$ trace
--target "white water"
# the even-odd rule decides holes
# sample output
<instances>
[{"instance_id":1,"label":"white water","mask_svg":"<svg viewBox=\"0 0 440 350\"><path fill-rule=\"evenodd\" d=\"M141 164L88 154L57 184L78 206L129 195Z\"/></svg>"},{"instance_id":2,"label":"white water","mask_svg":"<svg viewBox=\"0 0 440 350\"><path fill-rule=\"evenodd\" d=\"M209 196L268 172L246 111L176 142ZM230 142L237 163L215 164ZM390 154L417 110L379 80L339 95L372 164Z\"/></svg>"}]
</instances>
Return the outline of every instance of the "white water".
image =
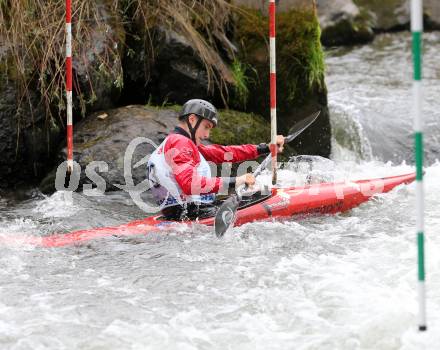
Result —
<instances>
[{"instance_id":1,"label":"white water","mask_svg":"<svg viewBox=\"0 0 440 350\"><path fill-rule=\"evenodd\" d=\"M99 240L81 246L53 249L25 247L0 247L0 348L11 349L286 349L439 349L440 342L440 257L437 253L440 248L440 219L438 213L440 201L440 162L434 162L426 168L426 253L428 332L417 332L417 253L414 213L415 185L401 186L390 193L381 195L348 213L309 218L298 221L248 224L228 232L222 240L216 239L209 228L197 226L178 232L137 237ZM91 199L75 193L72 203L59 192L47 198L38 197L22 203L2 201L0 234L9 235L20 233L45 234L85 227L112 225L143 216L123 194L116 193L100 199ZM313 165L313 179L355 179L407 173L412 167L405 164L396 165L385 161L372 151L370 160L361 160L359 149L342 147L337 143L366 145L362 141L337 139L335 143L334 163L316 159ZM305 169L298 174L290 170L279 171L281 184L288 185L304 181ZM330 93L330 103L333 110L344 106L338 98ZM353 98L351 106L348 100L343 114L349 116L348 110L362 109ZM341 56L341 63L348 66L355 51ZM336 76L329 74L329 86L337 89ZM408 154L404 147L397 150L401 156ZM340 113L335 113L337 123L341 126ZM366 83L363 89L374 88ZM363 129L361 118L358 127Z\"/></svg>"}]
</instances>

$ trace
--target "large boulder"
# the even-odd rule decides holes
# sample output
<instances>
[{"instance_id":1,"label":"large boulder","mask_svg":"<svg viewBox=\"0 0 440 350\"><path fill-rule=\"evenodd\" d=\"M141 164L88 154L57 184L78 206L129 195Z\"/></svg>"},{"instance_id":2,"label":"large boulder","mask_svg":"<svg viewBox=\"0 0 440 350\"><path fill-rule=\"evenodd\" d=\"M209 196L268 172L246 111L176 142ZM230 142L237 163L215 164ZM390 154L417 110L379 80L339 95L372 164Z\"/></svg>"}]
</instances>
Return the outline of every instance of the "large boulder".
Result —
<instances>
[{"instance_id":1,"label":"large boulder","mask_svg":"<svg viewBox=\"0 0 440 350\"><path fill-rule=\"evenodd\" d=\"M371 25L371 16L360 10L352 0L335 0L330 2L325 0L318 0L317 5L319 18L322 31L321 41L325 46L346 45L350 45L370 42L375 37Z\"/></svg>"},{"instance_id":2,"label":"large boulder","mask_svg":"<svg viewBox=\"0 0 440 350\"><path fill-rule=\"evenodd\" d=\"M281 5L285 3L281 0L278 4L280 9L277 13L277 116L279 132L287 134L291 126L311 113L317 110L321 110L321 117L292 144L298 153L319 155L327 157L330 155L330 142L331 134L327 101L327 93L324 78L324 61L322 48L320 42L320 29L313 1L290 1L292 7L286 6L281 11ZM242 0L233 2L238 5L245 5L253 7L242 6L236 13L237 18L234 38L239 46L238 58L241 62L247 75L243 78L249 91L246 110L263 116L269 120L270 103L269 94L269 56L268 33L268 19L265 10L268 1L258 1Z\"/></svg>"},{"instance_id":3,"label":"large boulder","mask_svg":"<svg viewBox=\"0 0 440 350\"><path fill-rule=\"evenodd\" d=\"M146 177L146 165L135 166L135 164L150 154L165 138L177 123L177 118L180 107L176 106L172 108L160 108L136 105L132 105L95 113L82 120L75 128L74 139L74 159L81 167L79 190L83 189L82 185L93 183L86 173L86 168L94 169L105 181L107 190L119 189L118 185L127 184L124 172L128 170L124 160L128 156L130 143L133 150L130 160L131 178L134 184L142 182ZM269 141L270 135L270 125L261 116L243 113L231 110L220 110L220 124L212 131L211 142L219 144L256 144ZM58 166L40 183L40 189L45 193L52 193L55 189L55 178ZM58 163L61 164L65 158L66 149L62 149L58 156ZM107 169L103 168L99 169L97 161L107 163ZM152 142L145 142L147 137Z\"/></svg>"},{"instance_id":4,"label":"large boulder","mask_svg":"<svg viewBox=\"0 0 440 350\"><path fill-rule=\"evenodd\" d=\"M132 166L154 150L154 145L159 145L176 124L177 112L171 109L165 109L161 110L153 107L131 105L129 106L103 111L90 115L75 126L74 137L74 159L81 167L80 185L92 183L91 179L85 173L87 167L93 162L105 162L108 168L100 171L98 166L94 169L106 181L106 190L114 190L119 188L115 185L122 185L126 183L124 175L124 158L128 147L131 142L136 142L136 138L140 137L147 138L153 142L152 146L146 142L135 144L134 151L130 164ZM56 168L43 180L40 189L44 192L49 193L55 191L55 180ZM144 180L146 175L146 164L132 169L132 178L135 184ZM59 164L65 159L66 150L64 148L58 156Z\"/></svg>"},{"instance_id":5,"label":"large boulder","mask_svg":"<svg viewBox=\"0 0 440 350\"><path fill-rule=\"evenodd\" d=\"M390 31L409 28L408 27L410 20L410 5L408 0L382 0L378 1L364 0L354 0L357 5L367 13L368 13L372 21L372 27L378 31Z\"/></svg>"},{"instance_id":6,"label":"large boulder","mask_svg":"<svg viewBox=\"0 0 440 350\"><path fill-rule=\"evenodd\" d=\"M230 66L230 59L235 48L222 33L213 32L221 37L216 46L208 43L201 33L197 33L195 29L190 35L177 26L156 24L150 28L145 28L144 21L136 20L127 29L129 34L127 40L127 53L124 59L124 91L122 99L124 103L153 103L157 104L170 103L182 104L191 98L195 97L214 101L217 105L226 103L225 92L234 87L235 81Z\"/></svg>"},{"instance_id":7,"label":"large boulder","mask_svg":"<svg viewBox=\"0 0 440 350\"><path fill-rule=\"evenodd\" d=\"M210 88L209 83L209 79L206 67L190 41L185 37L175 31L161 27L156 29L157 46L156 47L156 62L154 71L152 77L152 84L155 88L156 96L162 101L166 100L175 103L182 104L195 96L199 98L216 101L215 90ZM234 81L230 68L213 48L206 48L210 51L210 55L216 63L214 63L225 82L232 85Z\"/></svg>"}]
</instances>

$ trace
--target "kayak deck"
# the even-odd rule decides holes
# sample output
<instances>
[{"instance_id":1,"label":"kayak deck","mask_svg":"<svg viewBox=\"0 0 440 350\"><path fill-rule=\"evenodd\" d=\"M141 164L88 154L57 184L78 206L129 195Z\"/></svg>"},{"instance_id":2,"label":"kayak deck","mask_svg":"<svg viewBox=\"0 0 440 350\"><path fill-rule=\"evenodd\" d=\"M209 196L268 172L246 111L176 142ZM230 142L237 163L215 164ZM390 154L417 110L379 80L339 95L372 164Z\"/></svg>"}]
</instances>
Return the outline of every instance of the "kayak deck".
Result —
<instances>
[{"instance_id":1,"label":"kayak deck","mask_svg":"<svg viewBox=\"0 0 440 350\"><path fill-rule=\"evenodd\" d=\"M272 189L272 196L255 204L238 210L234 226L239 226L250 222L275 219L285 219L303 215L332 214L349 210L365 202L376 194L389 192L398 185L412 183L415 179L415 173L382 178L349 182L313 184L301 187L294 187L281 189L277 188ZM167 221L159 216L152 216L147 218L112 227L105 227L81 230L68 233L58 233L46 236L6 236L0 237L0 243L10 245L27 245L45 247L60 247L83 243L91 240L113 236L121 237L126 236L144 235L150 233L168 231L193 223L192 221L186 222ZM212 226L215 218L208 218L197 221L197 223Z\"/></svg>"}]
</instances>

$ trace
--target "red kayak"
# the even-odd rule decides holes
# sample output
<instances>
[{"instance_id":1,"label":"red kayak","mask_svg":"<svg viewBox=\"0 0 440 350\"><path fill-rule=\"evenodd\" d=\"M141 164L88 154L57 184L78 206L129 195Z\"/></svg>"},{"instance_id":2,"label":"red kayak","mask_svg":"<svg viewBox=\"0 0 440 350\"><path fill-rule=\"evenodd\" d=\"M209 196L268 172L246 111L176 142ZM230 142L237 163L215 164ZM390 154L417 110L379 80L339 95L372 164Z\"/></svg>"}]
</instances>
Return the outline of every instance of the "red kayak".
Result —
<instances>
[{"instance_id":1,"label":"red kayak","mask_svg":"<svg viewBox=\"0 0 440 350\"><path fill-rule=\"evenodd\" d=\"M397 176L348 182L314 184L301 187L279 188L273 189L270 196L258 202L238 210L235 226L239 226L251 222L276 219L280 220L287 219L297 216L338 213L349 210L363 203L376 194L388 192L398 185L412 183L415 179L415 173ZM123 236L144 235L150 233L168 231L193 223L192 221L184 222L167 221L158 216L154 216L113 227L106 227L82 230L64 234L55 234L48 236L8 236L0 237L0 241L4 244L26 244L43 247L59 247L71 245L109 236ZM212 226L215 218L208 218L197 221L201 224Z\"/></svg>"}]
</instances>

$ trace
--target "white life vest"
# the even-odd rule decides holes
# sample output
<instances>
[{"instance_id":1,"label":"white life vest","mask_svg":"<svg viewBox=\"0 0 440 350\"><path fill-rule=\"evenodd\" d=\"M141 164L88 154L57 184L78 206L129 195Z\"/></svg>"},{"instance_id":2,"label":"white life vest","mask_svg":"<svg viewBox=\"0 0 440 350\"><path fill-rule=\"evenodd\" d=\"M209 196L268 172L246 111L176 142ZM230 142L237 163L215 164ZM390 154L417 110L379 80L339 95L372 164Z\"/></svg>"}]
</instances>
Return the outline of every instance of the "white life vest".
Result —
<instances>
[{"instance_id":1,"label":"white life vest","mask_svg":"<svg viewBox=\"0 0 440 350\"><path fill-rule=\"evenodd\" d=\"M187 203L192 203L205 204L214 202L215 198L215 194L189 195L185 195L177 182L170 166L166 161L164 149L168 138L166 138L151 155L148 162L148 179L152 193L158 205L162 208L178 205L184 206ZM211 170L209 164L199 151L200 159L200 164L198 165L196 170L199 175L205 177L211 177Z\"/></svg>"}]
</instances>

